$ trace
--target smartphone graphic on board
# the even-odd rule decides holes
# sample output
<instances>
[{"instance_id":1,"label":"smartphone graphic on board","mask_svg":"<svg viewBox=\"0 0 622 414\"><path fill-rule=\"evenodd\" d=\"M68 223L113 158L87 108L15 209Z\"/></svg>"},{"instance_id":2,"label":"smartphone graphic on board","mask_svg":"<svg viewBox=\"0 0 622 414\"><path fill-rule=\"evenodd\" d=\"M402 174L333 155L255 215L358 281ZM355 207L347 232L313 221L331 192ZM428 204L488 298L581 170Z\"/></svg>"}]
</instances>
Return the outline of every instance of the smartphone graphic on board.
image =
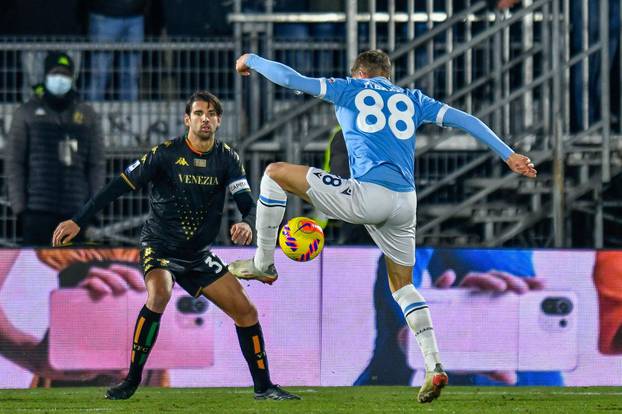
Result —
<instances>
[{"instance_id":1,"label":"smartphone graphic on board","mask_svg":"<svg viewBox=\"0 0 622 414\"><path fill-rule=\"evenodd\" d=\"M137 316L145 301L146 293L130 292L117 296L107 295L98 300L93 300L85 289L58 289L51 292L50 305L49 354L50 364L57 370L112 370L128 368L131 355L132 338ZM158 337L146 366L150 369L179 368L199 368L208 367L214 364L213 319L213 305L204 298L194 299L179 289L174 289L172 297L162 317Z\"/></svg>"},{"instance_id":2,"label":"smartphone graphic on board","mask_svg":"<svg viewBox=\"0 0 622 414\"><path fill-rule=\"evenodd\" d=\"M444 368L453 371L481 371L504 370L527 371L568 371L576 368L578 359L578 346L577 329L579 305L576 294L570 291L533 291L520 295L513 293L474 292L468 289L453 288L449 289L420 289L429 306ZM416 369L424 369L423 359L413 335L409 335L408 354L410 366Z\"/></svg>"}]
</instances>

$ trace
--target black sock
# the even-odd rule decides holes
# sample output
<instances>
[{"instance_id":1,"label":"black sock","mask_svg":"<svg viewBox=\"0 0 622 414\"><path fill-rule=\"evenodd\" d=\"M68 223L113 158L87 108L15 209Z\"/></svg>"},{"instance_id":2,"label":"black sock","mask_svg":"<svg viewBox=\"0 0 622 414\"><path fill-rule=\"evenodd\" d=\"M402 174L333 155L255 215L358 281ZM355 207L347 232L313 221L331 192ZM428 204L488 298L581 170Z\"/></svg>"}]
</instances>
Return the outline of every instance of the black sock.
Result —
<instances>
[{"instance_id":1,"label":"black sock","mask_svg":"<svg viewBox=\"0 0 622 414\"><path fill-rule=\"evenodd\" d=\"M253 379L255 392L263 392L271 386L267 357L265 351L265 346L261 327L259 323L249 327L238 327L236 324L236 329L241 349L244 356L247 362Z\"/></svg>"},{"instance_id":2,"label":"black sock","mask_svg":"<svg viewBox=\"0 0 622 414\"><path fill-rule=\"evenodd\" d=\"M140 382L142 378L142 372L148 356L156 340L162 314L151 311L145 305L139 313L136 324L133 337L133 342L130 367L127 379L133 382Z\"/></svg>"}]
</instances>

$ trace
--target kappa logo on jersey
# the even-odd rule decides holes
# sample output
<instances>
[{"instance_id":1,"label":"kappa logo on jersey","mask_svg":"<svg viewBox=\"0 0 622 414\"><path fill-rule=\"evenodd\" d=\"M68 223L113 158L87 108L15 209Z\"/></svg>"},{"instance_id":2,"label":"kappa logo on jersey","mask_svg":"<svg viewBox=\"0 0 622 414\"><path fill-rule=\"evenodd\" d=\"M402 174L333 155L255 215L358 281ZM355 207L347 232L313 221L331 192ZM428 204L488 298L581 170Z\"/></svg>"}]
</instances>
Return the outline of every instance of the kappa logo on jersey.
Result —
<instances>
[{"instance_id":1,"label":"kappa logo on jersey","mask_svg":"<svg viewBox=\"0 0 622 414\"><path fill-rule=\"evenodd\" d=\"M190 166L184 157L179 157L177 161L174 163L177 165L186 166Z\"/></svg>"}]
</instances>

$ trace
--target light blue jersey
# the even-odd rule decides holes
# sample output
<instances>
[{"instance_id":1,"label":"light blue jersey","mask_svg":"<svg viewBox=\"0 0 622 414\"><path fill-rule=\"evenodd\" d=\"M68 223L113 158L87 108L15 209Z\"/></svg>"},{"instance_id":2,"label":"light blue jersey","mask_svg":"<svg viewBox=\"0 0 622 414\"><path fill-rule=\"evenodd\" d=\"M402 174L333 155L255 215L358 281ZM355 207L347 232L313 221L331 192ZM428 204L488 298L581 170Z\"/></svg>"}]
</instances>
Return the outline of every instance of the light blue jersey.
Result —
<instances>
[{"instance_id":1,"label":"light blue jersey","mask_svg":"<svg viewBox=\"0 0 622 414\"><path fill-rule=\"evenodd\" d=\"M416 129L423 123L435 123L442 126L443 118L448 107L416 90L408 90L395 85L382 76L370 79L321 79L321 90L319 97L334 104L338 121L342 127L349 157L351 176L360 181L373 182L395 191L413 191Z\"/></svg>"},{"instance_id":2,"label":"light blue jersey","mask_svg":"<svg viewBox=\"0 0 622 414\"><path fill-rule=\"evenodd\" d=\"M338 121L343 130L349 158L351 176L360 181L375 183L394 191L402 192L415 191L414 169L415 157L415 131L422 123L434 123L438 125L460 128L487 145L505 160L514 152L482 122L473 116L439 102L425 95L421 91L404 89L391 83L388 79L381 77L366 79L312 78L304 76L285 65L250 54L245 64L275 83L316 96L334 104Z\"/></svg>"}]
</instances>

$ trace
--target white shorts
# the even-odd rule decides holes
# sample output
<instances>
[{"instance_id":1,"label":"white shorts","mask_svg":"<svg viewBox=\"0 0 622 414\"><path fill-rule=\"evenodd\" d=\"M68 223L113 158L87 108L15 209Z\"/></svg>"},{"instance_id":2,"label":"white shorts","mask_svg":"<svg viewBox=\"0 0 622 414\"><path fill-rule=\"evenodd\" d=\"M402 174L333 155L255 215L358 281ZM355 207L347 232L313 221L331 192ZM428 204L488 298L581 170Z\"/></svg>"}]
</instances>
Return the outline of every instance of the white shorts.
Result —
<instances>
[{"instance_id":1,"label":"white shorts","mask_svg":"<svg viewBox=\"0 0 622 414\"><path fill-rule=\"evenodd\" d=\"M308 172L306 177L310 187L307 194L314 206L329 218L337 219L354 224L364 224L373 240L385 255L397 263L407 267L415 264L416 213L417 200L415 191L409 192L396 192L376 184L358 181L354 179L345 179L316 168L311 167Z\"/></svg>"}]
</instances>

